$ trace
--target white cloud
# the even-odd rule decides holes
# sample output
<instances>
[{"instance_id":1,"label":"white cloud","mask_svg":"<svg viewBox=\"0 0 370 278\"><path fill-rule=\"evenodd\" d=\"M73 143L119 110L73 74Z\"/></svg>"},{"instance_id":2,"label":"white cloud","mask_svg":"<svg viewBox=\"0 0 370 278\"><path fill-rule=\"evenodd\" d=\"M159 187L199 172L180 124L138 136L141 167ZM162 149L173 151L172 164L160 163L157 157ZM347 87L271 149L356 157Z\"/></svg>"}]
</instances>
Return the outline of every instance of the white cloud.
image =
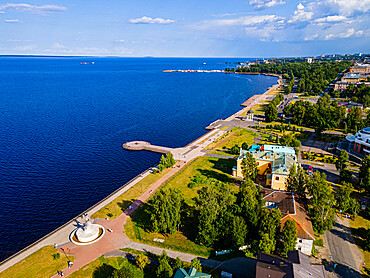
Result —
<instances>
[{"instance_id":1,"label":"white cloud","mask_svg":"<svg viewBox=\"0 0 370 278\"><path fill-rule=\"evenodd\" d=\"M254 9L259 10L268 8L276 6L285 4L286 2L283 0L250 0L249 4L252 5Z\"/></svg>"},{"instance_id":2,"label":"white cloud","mask_svg":"<svg viewBox=\"0 0 370 278\"><path fill-rule=\"evenodd\" d=\"M335 15L331 16L329 16L316 19L315 22L319 23L323 23L327 22L332 23L337 22L341 22L347 20L347 17L343 16Z\"/></svg>"},{"instance_id":3,"label":"white cloud","mask_svg":"<svg viewBox=\"0 0 370 278\"><path fill-rule=\"evenodd\" d=\"M28 51L34 49L35 49L35 45L25 45L23 46L17 46L15 49L15 50L20 51Z\"/></svg>"},{"instance_id":4,"label":"white cloud","mask_svg":"<svg viewBox=\"0 0 370 278\"><path fill-rule=\"evenodd\" d=\"M20 23L22 22L18 19L6 19L8 20L4 20L4 22L9 23Z\"/></svg>"},{"instance_id":5,"label":"white cloud","mask_svg":"<svg viewBox=\"0 0 370 278\"><path fill-rule=\"evenodd\" d=\"M314 35L304 37L304 41L311 41L316 39L317 37L318 39L318 34L314 34Z\"/></svg>"},{"instance_id":6,"label":"white cloud","mask_svg":"<svg viewBox=\"0 0 370 278\"><path fill-rule=\"evenodd\" d=\"M142 16L144 17L134 19L130 19L129 22L135 24L170 24L175 22L175 20L159 18L153 18L145 16Z\"/></svg>"},{"instance_id":7,"label":"white cloud","mask_svg":"<svg viewBox=\"0 0 370 278\"><path fill-rule=\"evenodd\" d=\"M340 14L347 15L352 15L356 13L367 13L370 9L370 0L326 0L319 3L324 4L325 4L329 6Z\"/></svg>"},{"instance_id":8,"label":"white cloud","mask_svg":"<svg viewBox=\"0 0 370 278\"><path fill-rule=\"evenodd\" d=\"M47 5L39 6L27 4L18 4L9 3L1 5L0 6L0 12L9 11L27 12L36 13L41 13L60 12L64 12L68 9L66 7L54 5Z\"/></svg>"},{"instance_id":9,"label":"white cloud","mask_svg":"<svg viewBox=\"0 0 370 278\"><path fill-rule=\"evenodd\" d=\"M57 49L66 49L66 45L65 47L64 45L57 42L58 43L54 43L52 46L52 48Z\"/></svg>"},{"instance_id":10,"label":"white cloud","mask_svg":"<svg viewBox=\"0 0 370 278\"><path fill-rule=\"evenodd\" d=\"M288 21L288 23L292 23L306 21L311 20L314 14L312 11L305 11L305 7L300 2L297 6L297 8L294 12L294 13Z\"/></svg>"},{"instance_id":11,"label":"white cloud","mask_svg":"<svg viewBox=\"0 0 370 278\"><path fill-rule=\"evenodd\" d=\"M270 23L274 23L273 22L277 23L282 20L283 20L283 18L275 15L263 15L259 16L246 16L233 19L227 19L217 20L205 21L198 24L199 29L206 29L214 27L231 26L252 26Z\"/></svg>"},{"instance_id":12,"label":"white cloud","mask_svg":"<svg viewBox=\"0 0 370 278\"><path fill-rule=\"evenodd\" d=\"M328 40L336 38L347 38L353 36L355 33L355 29L353 28L351 28L346 31L342 33L332 34L327 35L326 34L325 39Z\"/></svg>"}]
</instances>

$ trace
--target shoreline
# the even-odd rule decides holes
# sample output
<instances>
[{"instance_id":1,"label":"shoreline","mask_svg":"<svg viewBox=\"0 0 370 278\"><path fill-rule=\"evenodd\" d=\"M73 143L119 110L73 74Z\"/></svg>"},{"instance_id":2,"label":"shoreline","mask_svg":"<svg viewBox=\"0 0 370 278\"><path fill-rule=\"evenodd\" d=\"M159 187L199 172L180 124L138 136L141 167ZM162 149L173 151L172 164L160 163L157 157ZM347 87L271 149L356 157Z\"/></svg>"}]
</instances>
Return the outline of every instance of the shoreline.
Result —
<instances>
[{"instance_id":1,"label":"shoreline","mask_svg":"<svg viewBox=\"0 0 370 278\"><path fill-rule=\"evenodd\" d=\"M116 198L128 190L143 178L150 174L152 168L156 166L156 165L150 167L127 182L103 199L79 214L64 224L60 226L31 244L22 249L4 260L0 262L0 273L9 268L40 249L41 248L48 245L53 245L57 243L59 248L60 247L70 243L68 239L69 235L75 227L73 224L75 223L77 219L81 219L86 212L90 216L111 202ZM261 74L264 75L268 75L278 77L277 83L271 86L262 94L256 94L250 97L240 105L246 104L251 98L255 101L250 101L245 107L231 115L225 119L218 119L204 128L207 129L213 124L219 121L226 121L234 119L250 109L259 102L265 99L271 91L280 87L281 85L282 76L274 74ZM212 129L189 143L185 146L177 149L183 149L194 144L201 142L203 138L210 137L217 135L222 136L223 132L214 132L217 130L217 126L210 128ZM242 74L248 74L247 72ZM181 159L177 160L181 162Z\"/></svg>"}]
</instances>

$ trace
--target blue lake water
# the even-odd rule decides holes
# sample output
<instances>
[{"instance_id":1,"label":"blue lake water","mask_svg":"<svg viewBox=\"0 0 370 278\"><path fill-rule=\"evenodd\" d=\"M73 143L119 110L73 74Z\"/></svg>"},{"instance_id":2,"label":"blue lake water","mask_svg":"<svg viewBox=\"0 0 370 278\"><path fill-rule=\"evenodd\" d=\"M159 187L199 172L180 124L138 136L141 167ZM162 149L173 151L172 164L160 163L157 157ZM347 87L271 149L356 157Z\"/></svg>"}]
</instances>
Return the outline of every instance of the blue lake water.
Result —
<instances>
[{"instance_id":1,"label":"blue lake water","mask_svg":"<svg viewBox=\"0 0 370 278\"><path fill-rule=\"evenodd\" d=\"M233 66L224 62L246 61L241 59L140 58L22 58L0 57L0 261L26 246L71 219L109 194L139 173L158 162L161 155L147 152L127 152L120 147L124 142L132 140L144 140L155 144L173 147L183 146L205 133L205 127L214 120L227 117L241 108L240 104L252 95L262 93L270 86L276 83L277 78L266 76L245 76L217 73L162 73L167 69L222 69ZM89 65L80 65L86 61Z\"/></svg>"}]
</instances>

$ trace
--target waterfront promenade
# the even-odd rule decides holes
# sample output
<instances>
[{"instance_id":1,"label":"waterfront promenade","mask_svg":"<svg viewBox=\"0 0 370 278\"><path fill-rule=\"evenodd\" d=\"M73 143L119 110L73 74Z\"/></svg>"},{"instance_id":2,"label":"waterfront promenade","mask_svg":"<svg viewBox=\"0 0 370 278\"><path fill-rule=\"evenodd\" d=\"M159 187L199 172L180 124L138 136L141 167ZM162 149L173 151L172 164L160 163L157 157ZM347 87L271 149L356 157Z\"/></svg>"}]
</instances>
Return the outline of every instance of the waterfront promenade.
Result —
<instances>
[{"instance_id":1,"label":"waterfront promenade","mask_svg":"<svg viewBox=\"0 0 370 278\"><path fill-rule=\"evenodd\" d=\"M180 148L170 148L162 147L162 153L170 151L178 162L180 166L173 169L154 184L141 196L132 204L133 208L125 211L117 218L112 220L100 219L95 219L94 222L100 224L106 228L114 231L111 233L107 232L105 236L97 242L93 244L85 246L79 246L72 244L69 240L70 233L83 222L83 216L85 213L89 216L93 214L111 202L145 177L151 173L151 168L139 175L104 199L97 204L82 213L62 226L42 238L9 258L0 263L0 273L8 268L45 246L57 244L59 250L75 257L75 262L74 267L70 269L66 268L63 272L67 275L83 266L102 255L111 251L126 247L144 249L142 245L132 243L126 236L123 231L123 226L128 216L132 213L146 200L150 197L151 192L159 188L161 184L181 169L189 161L206 154L205 148L211 143L226 133L226 131L221 129L221 125L212 125L212 130L184 147ZM268 94L271 90L276 89L279 85L274 85L259 98L251 103L241 110L232 115L225 120L227 122L233 120L238 116L249 109L260 101L266 98ZM195 256L178 252L172 251L182 259L188 261ZM160 252L153 247L147 246L145 248L152 248L154 253ZM130 145L130 141L126 144ZM280 78L278 83L280 84Z\"/></svg>"}]
</instances>

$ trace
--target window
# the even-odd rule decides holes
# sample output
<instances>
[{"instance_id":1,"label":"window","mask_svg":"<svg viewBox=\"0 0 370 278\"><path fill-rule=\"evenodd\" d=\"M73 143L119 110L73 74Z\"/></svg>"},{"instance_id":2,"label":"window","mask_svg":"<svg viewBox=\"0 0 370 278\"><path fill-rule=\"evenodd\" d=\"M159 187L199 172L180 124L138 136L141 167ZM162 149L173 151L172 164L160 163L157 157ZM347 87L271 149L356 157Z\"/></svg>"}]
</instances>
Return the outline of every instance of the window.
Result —
<instances>
[{"instance_id":1,"label":"window","mask_svg":"<svg viewBox=\"0 0 370 278\"><path fill-rule=\"evenodd\" d=\"M277 181L279 181L279 176L276 176L275 179Z\"/></svg>"}]
</instances>

